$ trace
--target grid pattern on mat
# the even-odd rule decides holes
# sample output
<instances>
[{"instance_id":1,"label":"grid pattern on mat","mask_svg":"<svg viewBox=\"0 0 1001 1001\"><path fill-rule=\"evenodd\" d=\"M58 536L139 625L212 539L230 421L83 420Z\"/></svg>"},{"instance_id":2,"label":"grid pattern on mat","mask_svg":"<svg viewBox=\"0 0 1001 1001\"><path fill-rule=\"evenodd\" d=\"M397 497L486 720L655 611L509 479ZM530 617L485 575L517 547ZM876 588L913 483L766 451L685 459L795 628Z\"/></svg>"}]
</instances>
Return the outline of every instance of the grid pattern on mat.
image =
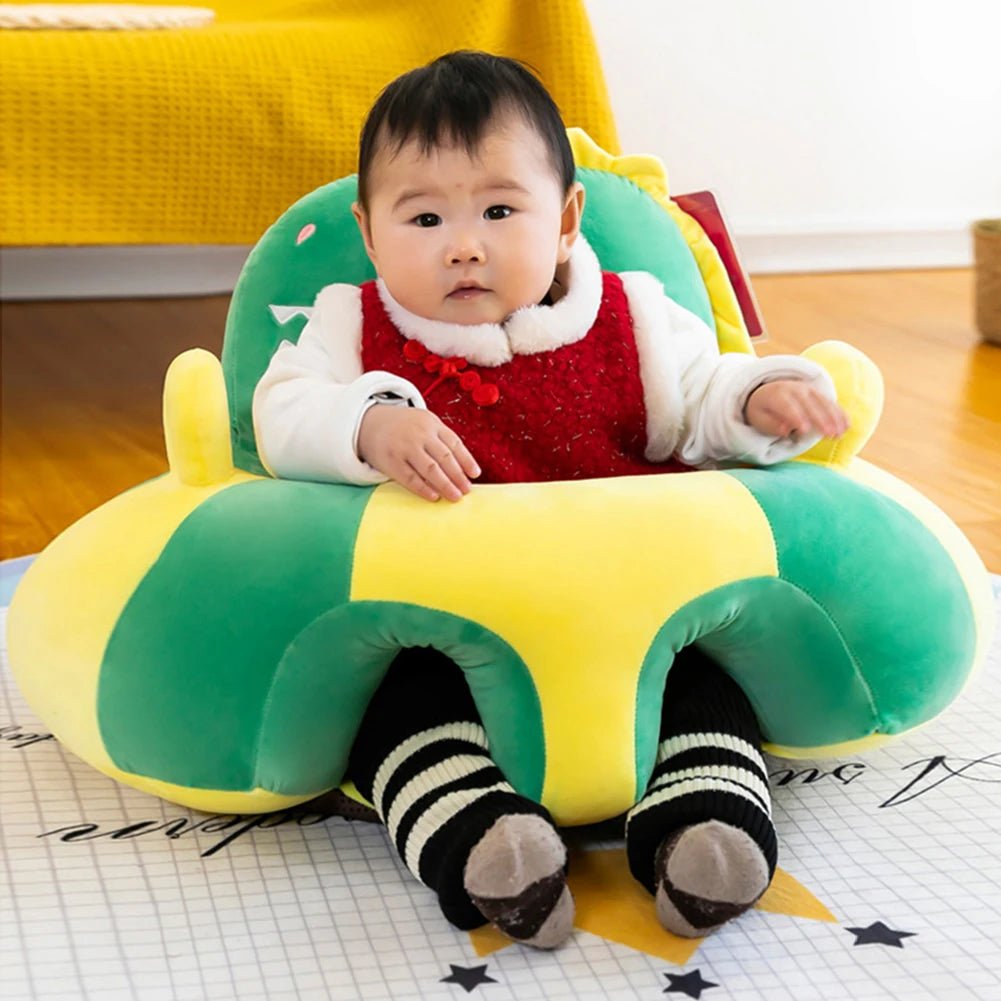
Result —
<instances>
[{"instance_id":1,"label":"grid pattern on mat","mask_svg":"<svg viewBox=\"0 0 1001 1001\"><path fill-rule=\"evenodd\" d=\"M702 996L713 1001L869 1001L927 1001L951 995L974 1001L1001 1001L997 944L1001 939L1001 860L995 847L1001 826L1001 642L996 637L988 663L975 687L930 726L861 759L790 763L771 758L781 865L835 914L836 924L755 910L703 943L682 968L579 929L566 947L549 954L513 946L479 959L466 935L448 926L433 899L396 861L381 827L307 814L290 818L208 818L118 784L87 767L46 736L11 681L4 647L0 689L0 982L5 1001L173 1001L184 997L215 1001L392 1001L480 996L491 1001L635 999ZM876 922L908 935L898 945L858 944L852 928L868 928ZM486 969L462 986L451 969Z\"/></svg>"}]
</instances>

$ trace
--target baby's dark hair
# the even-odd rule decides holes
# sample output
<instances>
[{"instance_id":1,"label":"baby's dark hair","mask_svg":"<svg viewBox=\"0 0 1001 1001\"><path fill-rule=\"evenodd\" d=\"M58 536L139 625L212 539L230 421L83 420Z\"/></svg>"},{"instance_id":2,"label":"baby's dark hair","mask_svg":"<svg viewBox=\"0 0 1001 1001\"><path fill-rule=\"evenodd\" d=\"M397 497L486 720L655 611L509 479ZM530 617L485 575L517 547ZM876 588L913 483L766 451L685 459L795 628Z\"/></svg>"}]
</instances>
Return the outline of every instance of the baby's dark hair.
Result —
<instances>
[{"instance_id":1,"label":"baby's dark hair","mask_svg":"<svg viewBox=\"0 0 1001 1001\"><path fill-rule=\"evenodd\" d=\"M441 56L425 66L402 75L384 88L369 113L361 133L358 173L358 199L363 206L368 206L368 177L378 144L388 142L398 151L410 140L416 140L425 155L445 142L463 146L471 155L476 151L486 127L496 113L511 110L522 115L544 140L563 191L569 190L575 175L573 156L558 108L543 84L524 66L515 60L472 50L460 50Z\"/></svg>"}]
</instances>

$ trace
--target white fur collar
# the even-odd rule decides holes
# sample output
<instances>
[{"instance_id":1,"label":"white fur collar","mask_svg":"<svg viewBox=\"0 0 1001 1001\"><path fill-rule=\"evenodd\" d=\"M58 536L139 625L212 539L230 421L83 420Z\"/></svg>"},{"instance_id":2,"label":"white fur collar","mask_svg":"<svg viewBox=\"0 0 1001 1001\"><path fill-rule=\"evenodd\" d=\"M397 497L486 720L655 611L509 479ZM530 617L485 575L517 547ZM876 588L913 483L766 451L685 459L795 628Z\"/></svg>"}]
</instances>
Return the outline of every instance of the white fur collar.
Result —
<instances>
[{"instance_id":1,"label":"white fur collar","mask_svg":"<svg viewBox=\"0 0 1001 1001\"><path fill-rule=\"evenodd\" d=\"M510 361L515 354L532 354L551 350L577 341L584 337L596 320L602 296L601 269L596 256L583 237L579 236L573 248L567 269L567 286L564 296L551 306L530 305L517 310L501 324L461 325L426 319L404 309L390 294L381 278L377 282L380 297L392 322L406 337L418 340L431 351L443 357L460 356L479 366L494 367Z\"/></svg>"}]
</instances>

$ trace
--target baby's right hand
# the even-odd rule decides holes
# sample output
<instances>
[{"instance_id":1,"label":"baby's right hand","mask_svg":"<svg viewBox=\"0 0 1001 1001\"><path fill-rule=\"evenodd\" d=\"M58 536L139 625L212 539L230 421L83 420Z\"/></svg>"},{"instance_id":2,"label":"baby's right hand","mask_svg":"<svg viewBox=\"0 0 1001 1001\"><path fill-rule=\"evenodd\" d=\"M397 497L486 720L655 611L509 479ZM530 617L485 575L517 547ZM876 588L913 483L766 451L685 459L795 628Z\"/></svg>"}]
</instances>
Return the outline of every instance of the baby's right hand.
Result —
<instances>
[{"instance_id":1,"label":"baby's right hand","mask_svg":"<svg viewBox=\"0 0 1001 1001\"><path fill-rule=\"evenodd\" d=\"M430 411L410 407L376 404L363 415L358 437L359 458L416 494L434 502L443 496L452 501L459 501L471 488L470 477L476 478L481 472L476 462L458 436Z\"/></svg>"}]
</instances>

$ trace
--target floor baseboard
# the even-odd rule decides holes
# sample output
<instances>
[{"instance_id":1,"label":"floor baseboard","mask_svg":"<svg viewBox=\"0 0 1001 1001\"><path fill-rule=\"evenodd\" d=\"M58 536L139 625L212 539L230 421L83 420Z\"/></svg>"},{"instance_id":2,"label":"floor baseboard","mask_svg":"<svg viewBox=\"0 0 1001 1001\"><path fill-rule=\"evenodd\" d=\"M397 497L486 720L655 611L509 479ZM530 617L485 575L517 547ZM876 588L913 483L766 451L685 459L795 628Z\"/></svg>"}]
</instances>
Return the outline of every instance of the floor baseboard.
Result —
<instances>
[{"instance_id":1,"label":"floor baseboard","mask_svg":"<svg viewBox=\"0 0 1001 1001\"><path fill-rule=\"evenodd\" d=\"M737 239L745 269L751 274L901 270L953 268L964 268L972 266L972 238L968 228L865 231L753 232L738 234Z\"/></svg>"},{"instance_id":2,"label":"floor baseboard","mask_svg":"<svg viewBox=\"0 0 1001 1001\"><path fill-rule=\"evenodd\" d=\"M201 296L232 293L251 246L192 245L164 246L18 247L0 247L0 299L6 300L151 298Z\"/></svg>"}]
</instances>

